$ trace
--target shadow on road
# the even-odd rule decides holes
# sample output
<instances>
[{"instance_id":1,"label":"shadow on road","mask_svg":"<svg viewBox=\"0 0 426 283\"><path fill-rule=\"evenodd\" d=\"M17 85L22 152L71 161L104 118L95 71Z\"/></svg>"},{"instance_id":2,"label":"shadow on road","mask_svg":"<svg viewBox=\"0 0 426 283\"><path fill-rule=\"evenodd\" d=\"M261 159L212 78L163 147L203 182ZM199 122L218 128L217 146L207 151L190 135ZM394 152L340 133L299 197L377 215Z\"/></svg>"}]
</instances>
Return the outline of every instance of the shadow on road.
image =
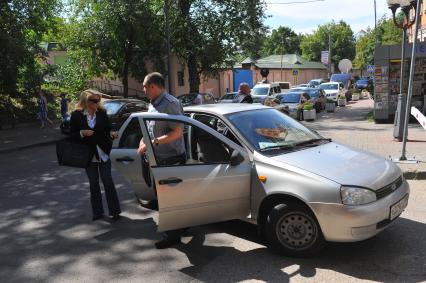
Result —
<instances>
[{"instance_id":1,"label":"shadow on road","mask_svg":"<svg viewBox=\"0 0 426 283\"><path fill-rule=\"evenodd\" d=\"M356 243L329 243L321 253L309 258L292 258L279 255L264 246L257 234L257 230L254 225L239 221L233 221L207 226L202 230L194 231L193 237L189 243L180 245L177 249L186 254L192 266L180 270L184 273L204 282L234 282L253 279L269 282L288 282L293 276L299 276L307 278L314 277L319 269L329 270L359 279L386 282L404 281L409 282L421 282L426 280L426 246L419 243L418 235L426 235L426 225L421 223L401 218L391 227L372 239ZM233 247L210 245L205 244L206 235L220 232L228 233L248 241L256 243L263 246L243 252ZM423 236L421 241L425 241Z\"/></svg>"}]
</instances>

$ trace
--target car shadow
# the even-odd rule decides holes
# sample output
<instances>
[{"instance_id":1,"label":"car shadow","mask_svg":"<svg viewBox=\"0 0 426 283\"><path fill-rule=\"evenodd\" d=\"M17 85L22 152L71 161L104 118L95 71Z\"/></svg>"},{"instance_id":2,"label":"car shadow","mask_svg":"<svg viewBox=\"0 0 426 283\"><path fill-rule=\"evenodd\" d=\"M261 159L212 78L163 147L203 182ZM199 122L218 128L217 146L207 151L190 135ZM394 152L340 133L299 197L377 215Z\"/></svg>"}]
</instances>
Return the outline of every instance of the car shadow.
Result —
<instances>
[{"instance_id":1,"label":"car shadow","mask_svg":"<svg viewBox=\"0 0 426 283\"><path fill-rule=\"evenodd\" d=\"M318 254L305 258L286 257L278 254L274 251L265 247L263 241L257 234L257 226L239 221L232 221L206 226L202 229L195 229L191 231L192 239L186 244L175 247L187 256L192 266L183 268L182 272L196 279L207 282L234 282L253 279L269 282L288 282L293 277L311 278L315 276L319 270L329 270L358 279L386 282L404 281L409 282L421 282L426 280L426 246L418 244L426 241L426 224L406 219L401 217L389 228L371 239L355 243L328 243L325 249ZM240 239L237 247L222 245L205 239L212 233L221 233L219 232L230 234ZM239 246L245 246L244 241L253 242L249 245L253 248L253 243L257 244L254 249L240 250Z\"/></svg>"}]
</instances>

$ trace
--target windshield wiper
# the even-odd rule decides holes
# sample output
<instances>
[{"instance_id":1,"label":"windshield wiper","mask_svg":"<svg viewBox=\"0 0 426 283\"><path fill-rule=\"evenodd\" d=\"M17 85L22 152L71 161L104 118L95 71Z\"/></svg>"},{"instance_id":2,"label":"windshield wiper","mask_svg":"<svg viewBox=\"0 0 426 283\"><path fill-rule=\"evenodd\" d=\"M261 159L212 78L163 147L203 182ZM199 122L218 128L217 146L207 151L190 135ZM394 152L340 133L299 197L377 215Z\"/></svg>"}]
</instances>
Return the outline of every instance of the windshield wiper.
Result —
<instances>
[{"instance_id":1,"label":"windshield wiper","mask_svg":"<svg viewBox=\"0 0 426 283\"><path fill-rule=\"evenodd\" d=\"M301 142L294 144L294 146L317 146L319 142L330 142L333 140L330 138L314 138L316 139L311 139Z\"/></svg>"},{"instance_id":2,"label":"windshield wiper","mask_svg":"<svg viewBox=\"0 0 426 283\"><path fill-rule=\"evenodd\" d=\"M286 149L290 150L293 149L294 145L276 145L272 146L269 146L265 148L259 150L262 152L264 152L274 150L288 150Z\"/></svg>"}]
</instances>

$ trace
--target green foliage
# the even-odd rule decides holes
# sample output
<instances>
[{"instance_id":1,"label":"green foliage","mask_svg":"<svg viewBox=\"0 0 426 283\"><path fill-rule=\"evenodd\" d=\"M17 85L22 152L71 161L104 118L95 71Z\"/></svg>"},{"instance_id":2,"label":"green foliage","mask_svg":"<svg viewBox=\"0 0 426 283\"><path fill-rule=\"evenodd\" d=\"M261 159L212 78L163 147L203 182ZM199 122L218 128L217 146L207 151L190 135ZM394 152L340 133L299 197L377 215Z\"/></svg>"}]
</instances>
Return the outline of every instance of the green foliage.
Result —
<instances>
[{"instance_id":1,"label":"green foliage","mask_svg":"<svg viewBox=\"0 0 426 283\"><path fill-rule=\"evenodd\" d=\"M88 73L92 75L99 75L111 71L123 81L125 97L128 85L127 80L130 73L136 78L141 79L146 73L146 57L150 59L161 72L164 68L161 59L164 54L164 41L160 34L162 18L157 16L158 10L158 1L122 0L111 1L107 0L87 0L78 2L72 7L73 15L69 29L69 35L66 41L67 48L79 55L80 60L87 64Z\"/></svg>"},{"instance_id":2,"label":"green foliage","mask_svg":"<svg viewBox=\"0 0 426 283\"><path fill-rule=\"evenodd\" d=\"M276 55L285 54L293 54L295 53L300 54L301 51L300 48L301 35L297 35L291 28L281 26L276 29L273 29L271 34L265 38L261 52L262 52L262 56Z\"/></svg>"},{"instance_id":3,"label":"green foliage","mask_svg":"<svg viewBox=\"0 0 426 283\"><path fill-rule=\"evenodd\" d=\"M264 29L262 22L264 15L264 2L257 0L231 0L227 1L217 0L213 1L191 0L177 0L177 7L170 5L171 23L173 31L171 40L173 51L176 55L188 64L190 91L197 93L199 89L200 77L217 76L219 71L229 64L229 59L239 53L255 58L259 57L261 45L261 39Z\"/></svg>"},{"instance_id":4,"label":"green foliage","mask_svg":"<svg viewBox=\"0 0 426 283\"><path fill-rule=\"evenodd\" d=\"M56 0L10 0L8 1L0 1L0 37L0 95L9 95L16 96L19 88L31 91L37 86L39 74L38 72L37 57L41 57L42 51L39 46L42 36L49 26L51 20L58 9L60 3ZM32 80L31 72L36 72L37 80Z\"/></svg>"},{"instance_id":5,"label":"green foliage","mask_svg":"<svg viewBox=\"0 0 426 283\"><path fill-rule=\"evenodd\" d=\"M335 103L334 100L330 99L327 98L326 101L326 103L333 103L334 104Z\"/></svg>"},{"instance_id":6,"label":"green foliage","mask_svg":"<svg viewBox=\"0 0 426 283\"><path fill-rule=\"evenodd\" d=\"M320 61L321 51L325 51L329 49L329 34L331 39L331 53L332 55L331 60L336 66L341 59L347 59L352 60L355 56L355 40L350 26L343 21L336 23L334 21L330 23L318 26L318 29L312 34L304 36L301 41L300 47L302 51L302 57L311 61Z\"/></svg>"},{"instance_id":7,"label":"green foliage","mask_svg":"<svg viewBox=\"0 0 426 283\"><path fill-rule=\"evenodd\" d=\"M374 55L375 45L387 45L400 44L402 37L402 30L395 26L392 19L387 19L384 17L380 19L376 29L368 29L365 35L360 38L356 43L356 56L354 62L354 67L357 69L365 69L369 65L374 64Z\"/></svg>"},{"instance_id":8,"label":"green foliage","mask_svg":"<svg viewBox=\"0 0 426 283\"><path fill-rule=\"evenodd\" d=\"M313 110L313 106L314 107L313 103L307 103L303 106L303 110L308 110L306 111Z\"/></svg>"}]
</instances>

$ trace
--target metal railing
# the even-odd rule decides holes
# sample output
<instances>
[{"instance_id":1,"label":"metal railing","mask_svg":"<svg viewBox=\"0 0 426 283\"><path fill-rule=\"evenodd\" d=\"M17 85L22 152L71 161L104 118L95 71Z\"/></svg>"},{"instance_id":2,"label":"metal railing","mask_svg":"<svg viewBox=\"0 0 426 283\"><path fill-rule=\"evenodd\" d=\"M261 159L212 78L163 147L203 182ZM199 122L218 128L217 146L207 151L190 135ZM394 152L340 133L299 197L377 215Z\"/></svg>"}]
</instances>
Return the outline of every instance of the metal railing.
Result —
<instances>
[{"instance_id":1,"label":"metal railing","mask_svg":"<svg viewBox=\"0 0 426 283\"><path fill-rule=\"evenodd\" d=\"M98 90L112 96L123 96L124 91L124 87L122 85L114 84L110 82L101 80L97 81L91 81L89 84L90 87ZM147 97L144 91L136 89L130 88L128 88L128 97L141 98Z\"/></svg>"}]
</instances>

